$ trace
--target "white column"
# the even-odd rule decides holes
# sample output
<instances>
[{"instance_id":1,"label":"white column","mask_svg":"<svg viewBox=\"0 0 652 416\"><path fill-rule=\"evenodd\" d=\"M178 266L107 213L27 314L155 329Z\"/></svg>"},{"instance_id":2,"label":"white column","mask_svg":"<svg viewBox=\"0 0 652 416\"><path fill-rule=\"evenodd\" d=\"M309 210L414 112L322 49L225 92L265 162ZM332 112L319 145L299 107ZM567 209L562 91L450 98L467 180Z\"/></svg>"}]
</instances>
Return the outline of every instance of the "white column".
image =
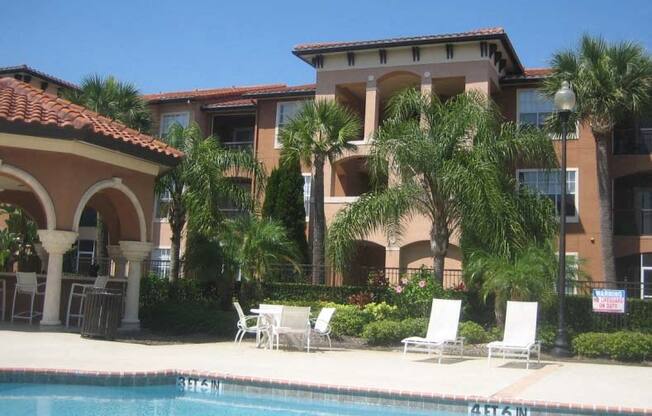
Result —
<instances>
[{"instance_id":1,"label":"white column","mask_svg":"<svg viewBox=\"0 0 652 416\"><path fill-rule=\"evenodd\" d=\"M63 254L70 249L72 244L77 240L77 232L56 230L38 230L39 238L43 247L48 254L48 262L43 316L40 325L61 325L59 317L60 306Z\"/></svg>"},{"instance_id":2,"label":"white column","mask_svg":"<svg viewBox=\"0 0 652 416\"><path fill-rule=\"evenodd\" d=\"M107 253L114 265L114 272L112 276L116 278L125 278L126 266L126 260L122 254L121 249L119 245L107 245Z\"/></svg>"},{"instance_id":3,"label":"white column","mask_svg":"<svg viewBox=\"0 0 652 416\"><path fill-rule=\"evenodd\" d=\"M369 141L372 137L378 125L379 119L379 110L380 112L379 104L380 98L376 80L374 76L370 75L366 84L365 101L364 130L364 140Z\"/></svg>"},{"instance_id":4,"label":"white column","mask_svg":"<svg viewBox=\"0 0 652 416\"><path fill-rule=\"evenodd\" d=\"M119 245L123 255L129 263L127 289L125 313L122 323L122 329L139 329L139 320L138 316L139 302L140 283L142 275L142 262L150 253L152 248L152 244L148 242L132 241L120 241Z\"/></svg>"}]
</instances>

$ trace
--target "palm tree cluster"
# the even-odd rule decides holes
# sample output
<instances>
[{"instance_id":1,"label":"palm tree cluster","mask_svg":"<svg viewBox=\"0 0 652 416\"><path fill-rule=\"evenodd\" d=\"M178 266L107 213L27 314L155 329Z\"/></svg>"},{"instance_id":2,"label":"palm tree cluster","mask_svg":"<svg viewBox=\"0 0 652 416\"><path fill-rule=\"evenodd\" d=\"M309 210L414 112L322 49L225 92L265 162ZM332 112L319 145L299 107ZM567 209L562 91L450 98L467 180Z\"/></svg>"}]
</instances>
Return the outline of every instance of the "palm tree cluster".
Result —
<instances>
[{"instance_id":1,"label":"palm tree cluster","mask_svg":"<svg viewBox=\"0 0 652 416\"><path fill-rule=\"evenodd\" d=\"M459 229L470 244L482 236L482 248L495 255L508 256L527 246L533 236L549 236L555 224L550 202L517 188L513 173L518 165L553 166L555 162L554 152L549 139L544 133L534 129L520 129L510 123L503 124L497 110L487 97L478 93L464 93L442 102L436 95L426 95L414 89L409 89L390 99L387 119L375 135L369 162L371 174L377 178L390 177L389 186L364 195L337 215L329 230L329 252L333 263L341 269L348 261L354 242L379 228L399 239L405 221L415 216L424 216L430 223L430 245L435 275L442 282L445 259L452 233ZM522 195L527 201L515 197Z\"/></svg>"}]
</instances>

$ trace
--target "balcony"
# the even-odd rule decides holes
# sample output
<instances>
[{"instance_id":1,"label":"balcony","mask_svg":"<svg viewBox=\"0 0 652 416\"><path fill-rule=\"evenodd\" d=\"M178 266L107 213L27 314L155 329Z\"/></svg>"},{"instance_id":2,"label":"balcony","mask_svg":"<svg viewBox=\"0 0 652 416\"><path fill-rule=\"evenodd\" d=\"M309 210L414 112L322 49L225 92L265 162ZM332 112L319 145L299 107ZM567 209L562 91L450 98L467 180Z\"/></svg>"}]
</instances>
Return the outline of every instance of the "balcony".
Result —
<instances>
[{"instance_id":1,"label":"balcony","mask_svg":"<svg viewBox=\"0 0 652 416\"><path fill-rule=\"evenodd\" d=\"M645 236L652 235L652 209L616 209L614 212L614 235L637 236Z\"/></svg>"},{"instance_id":2,"label":"balcony","mask_svg":"<svg viewBox=\"0 0 652 416\"><path fill-rule=\"evenodd\" d=\"M646 127L644 128L631 128L623 129L616 128L614 131L614 155L643 155L652 154L652 128Z\"/></svg>"}]
</instances>

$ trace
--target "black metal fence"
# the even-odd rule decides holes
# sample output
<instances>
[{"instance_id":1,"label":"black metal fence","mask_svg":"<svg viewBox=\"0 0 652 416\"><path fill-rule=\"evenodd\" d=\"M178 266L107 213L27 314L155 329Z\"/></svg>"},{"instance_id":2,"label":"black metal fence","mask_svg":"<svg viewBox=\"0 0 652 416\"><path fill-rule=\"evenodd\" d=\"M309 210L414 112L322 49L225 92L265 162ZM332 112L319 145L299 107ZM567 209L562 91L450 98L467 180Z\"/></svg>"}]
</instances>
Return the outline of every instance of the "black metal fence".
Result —
<instances>
[{"instance_id":1,"label":"black metal fence","mask_svg":"<svg viewBox=\"0 0 652 416\"><path fill-rule=\"evenodd\" d=\"M642 283L644 282L626 281L609 282L603 281L579 280L567 280L566 285L566 295L581 295L592 296L592 289L612 289L625 290L627 298L635 298L652 300L652 282Z\"/></svg>"}]
</instances>

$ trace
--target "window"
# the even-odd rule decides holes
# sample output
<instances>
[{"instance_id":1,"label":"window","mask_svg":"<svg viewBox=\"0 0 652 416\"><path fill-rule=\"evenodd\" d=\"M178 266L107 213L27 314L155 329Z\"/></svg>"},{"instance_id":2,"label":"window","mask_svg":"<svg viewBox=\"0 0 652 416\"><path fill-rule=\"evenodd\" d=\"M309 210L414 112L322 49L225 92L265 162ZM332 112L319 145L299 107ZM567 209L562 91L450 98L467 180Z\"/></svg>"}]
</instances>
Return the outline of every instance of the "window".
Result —
<instances>
[{"instance_id":1,"label":"window","mask_svg":"<svg viewBox=\"0 0 652 416\"><path fill-rule=\"evenodd\" d=\"M245 150L246 149L251 149L253 142L254 131L253 127L239 127L233 129L231 140L227 142L222 142L226 147Z\"/></svg>"},{"instance_id":2,"label":"window","mask_svg":"<svg viewBox=\"0 0 652 416\"><path fill-rule=\"evenodd\" d=\"M518 182L522 186L526 186L532 190L548 197L553 200L558 213L562 202L560 184L560 170L547 170L525 169L517 171ZM578 173L577 169L571 169L567 171L567 195L565 203L566 215L567 222L577 222L578 218L577 181Z\"/></svg>"},{"instance_id":3,"label":"window","mask_svg":"<svg viewBox=\"0 0 652 416\"><path fill-rule=\"evenodd\" d=\"M303 196L304 206L306 217L306 221L308 221L310 213L310 203L311 191L312 173L303 173L304 184L303 187Z\"/></svg>"},{"instance_id":4,"label":"window","mask_svg":"<svg viewBox=\"0 0 652 416\"><path fill-rule=\"evenodd\" d=\"M157 248L153 250L152 249L150 267L150 272L162 278L166 278L169 276L170 268L170 262L171 256L169 248Z\"/></svg>"},{"instance_id":5,"label":"window","mask_svg":"<svg viewBox=\"0 0 652 416\"><path fill-rule=\"evenodd\" d=\"M280 148L281 144L279 141L279 133L282 128L299 112L303 103L302 101L288 101L286 102L280 102L277 104L276 121L275 148Z\"/></svg>"},{"instance_id":6,"label":"window","mask_svg":"<svg viewBox=\"0 0 652 416\"><path fill-rule=\"evenodd\" d=\"M565 289L566 295L576 295L578 294L580 275L580 269L579 258L578 253L572 252L571 253L567 252L565 258L566 256L566 287Z\"/></svg>"},{"instance_id":7,"label":"window","mask_svg":"<svg viewBox=\"0 0 652 416\"><path fill-rule=\"evenodd\" d=\"M175 123L179 123L184 128L188 127L189 123L190 114L187 112L182 112L178 113L168 113L162 114L161 118L160 129L160 136L163 137L167 134L171 126Z\"/></svg>"},{"instance_id":8,"label":"window","mask_svg":"<svg viewBox=\"0 0 652 416\"><path fill-rule=\"evenodd\" d=\"M242 214L245 211L232 200L228 199L222 199L218 204L219 209L225 216L230 217L235 217ZM242 189L243 192L250 193L251 191L251 180L246 178L234 178L233 180L235 185Z\"/></svg>"},{"instance_id":9,"label":"window","mask_svg":"<svg viewBox=\"0 0 652 416\"><path fill-rule=\"evenodd\" d=\"M542 128L545 122L546 118L550 116L554 111L554 104L552 99L543 95L535 89L520 89L517 94L517 124L524 126L532 126Z\"/></svg>"},{"instance_id":10,"label":"window","mask_svg":"<svg viewBox=\"0 0 652 416\"><path fill-rule=\"evenodd\" d=\"M169 206L171 202L171 194L167 189L163 194L157 195L155 203L155 218L160 219L167 219L168 216Z\"/></svg>"}]
</instances>

